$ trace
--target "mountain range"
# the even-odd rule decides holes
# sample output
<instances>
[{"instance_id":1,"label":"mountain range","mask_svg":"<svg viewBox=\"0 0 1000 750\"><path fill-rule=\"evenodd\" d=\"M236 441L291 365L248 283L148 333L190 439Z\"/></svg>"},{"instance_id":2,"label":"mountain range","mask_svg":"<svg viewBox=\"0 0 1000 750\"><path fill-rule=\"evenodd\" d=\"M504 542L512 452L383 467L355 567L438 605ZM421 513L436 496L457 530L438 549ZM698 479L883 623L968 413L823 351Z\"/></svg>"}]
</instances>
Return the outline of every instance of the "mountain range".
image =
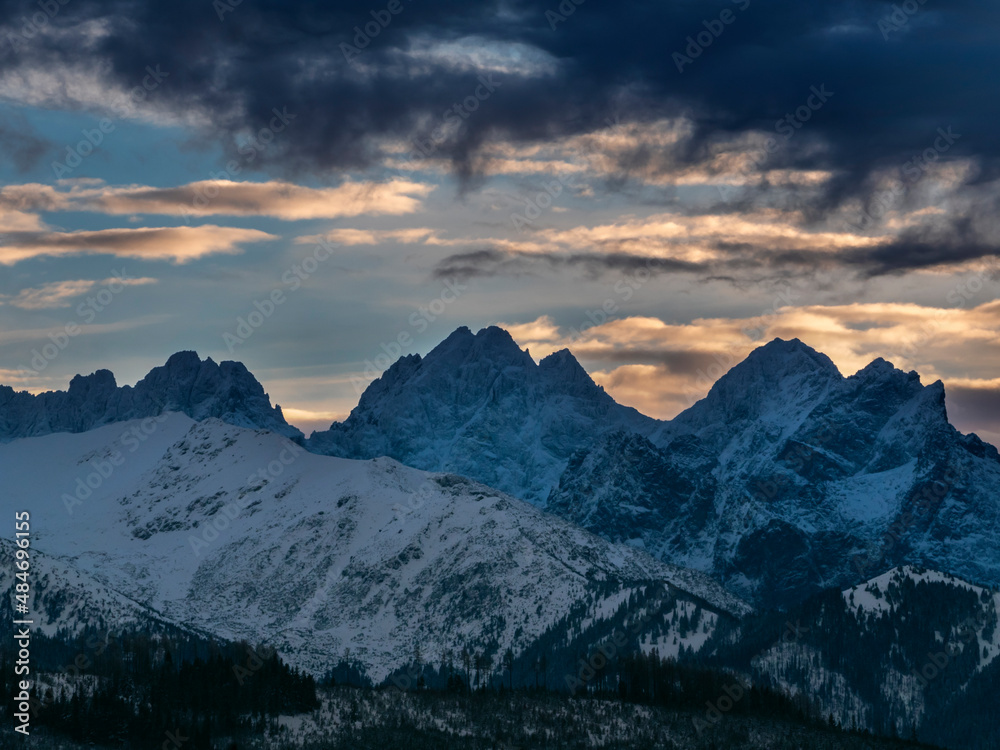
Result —
<instances>
[{"instance_id":1,"label":"mountain range","mask_svg":"<svg viewBox=\"0 0 1000 750\"><path fill-rule=\"evenodd\" d=\"M195 352L179 352L169 358L164 366L155 368L133 387L119 387L112 372L101 369L88 376L78 375L71 381L67 391L47 392L35 395L0 385L0 442L58 432L83 432L108 424L154 416L170 411L183 413L197 420L217 418L234 425L272 431L290 438L302 438L302 433L287 423L279 407L273 407L262 386L243 364L236 362L215 363L210 358L202 361Z\"/></svg>"},{"instance_id":2,"label":"mountain range","mask_svg":"<svg viewBox=\"0 0 1000 750\"><path fill-rule=\"evenodd\" d=\"M994 585L1000 584L1000 462L996 448L949 425L942 383L923 385L915 372L904 373L882 359L845 378L829 358L797 340L768 342L719 379L704 398L669 422L653 419L614 401L565 349L536 362L502 329L491 327L475 333L461 327L425 356L403 356L368 387L348 419L306 439L285 420L253 376L240 363L201 361L193 351L176 354L135 386L119 388L107 370L74 379L68 392L31 395L0 387L0 441L61 431L79 432L110 423L176 410L198 421L213 417L236 426L269 430L295 440L312 453L361 460L387 457L421 470L459 474L523 500L611 541L643 549L658 560L708 573L740 597L758 604L790 605L824 588L849 586L899 564L923 565Z\"/></svg>"},{"instance_id":3,"label":"mountain range","mask_svg":"<svg viewBox=\"0 0 1000 750\"><path fill-rule=\"evenodd\" d=\"M462 327L425 357L413 355L398 361L367 389L348 419L308 439L309 450L355 459L385 455L424 470L454 471L499 488L611 540L643 548L656 558L711 573L737 594L759 603L790 604L828 586L847 586L892 566L909 563L935 567L974 579L1000 584L1000 459L996 449L973 435L963 435L948 423L943 384L922 385L916 372L904 373L882 359L845 378L829 358L798 341L770 341L724 375L704 398L670 421L657 421L619 404L593 382L569 351L557 352L536 364L503 329L487 328L476 334Z\"/></svg>"},{"instance_id":4,"label":"mountain range","mask_svg":"<svg viewBox=\"0 0 1000 750\"><path fill-rule=\"evenodd\" d=\"M958 697L984 707L1000 682L1000 459L996 448L949 425L944 388L878 359L854 375L843 376L829 358L798 341L770 341L720 378L704 399L667 422L616 403L565 349L537 362L502 329L459 329L424 357L404 356L369 386L348 419L308 438L286 422L259 382L240 363L203 361L193 352L177 353L133 387L119 387L108 370L74 378L68 391L33 395L0 386L0 472L4 512L33 511L34 614L42 631L55 638L100 629L179 629L229 640L272 644L292 664L319 676L332 670L371 683L411 680L415 670L453 662L461 651L477 655L477 673L499 674L509 653L510 678L580 689L599 645L624 640L634 650L723 669L789 695L840 725L899 733L910 731L954 747L989 748L994 734L973 721L949 725ZM10 568L0 571L6 613L16 581Z\"/></svg>"}]
</instances>

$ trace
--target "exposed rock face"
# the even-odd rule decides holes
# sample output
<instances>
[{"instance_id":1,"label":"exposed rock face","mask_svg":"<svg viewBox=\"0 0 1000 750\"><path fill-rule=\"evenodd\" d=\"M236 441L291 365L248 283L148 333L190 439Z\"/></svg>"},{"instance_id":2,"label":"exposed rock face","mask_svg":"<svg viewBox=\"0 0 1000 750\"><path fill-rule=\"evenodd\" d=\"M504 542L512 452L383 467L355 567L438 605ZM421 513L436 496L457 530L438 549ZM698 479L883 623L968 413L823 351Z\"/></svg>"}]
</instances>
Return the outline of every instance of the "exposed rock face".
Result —
<instances>
[{"instance_id":1,"label":"exposed rock face","mask_svg":"<svg viewBox=\"0 0 1000 750\"><path fill-rule=\"evenodd\" d=\"M291 438L302 438L301 432L286 423L279 407L273 407L264 389L242 363L228 361L217 364L210 359L202 361L195 352L180 352L170 357L165 365L154 369L134 387L118 387L113 374L107 370L100 370L88 376L77 375L71 382L68 391L47 392L35 396L0 385L0 442L22 437L43 435L55 432L83 432L105 424L158 415L166 411L182 412L197 420L216 418L238 426L271 430Z\"/></svg>"},{"instance_id":2,"label":"exposed rock face","mask_svg":"<svg viewBox=\"0 0 1000 750\"><path fill-rule=\"evenodd\" d=\"M460 473L542 506L574 453L592 444L596 437L614 427L649 432L657 422L615 402L603 389L596 385L568 351L554 353L536 365L528 353L521 350L506 331L492 326L475 334L463 326L423 358L413 355L400 359L367 389L347 421L333 425L328 432L314 433L308 444L315 452L353 458L372 458L383 454L420 469Z\"/></svg>"}]
</instances>

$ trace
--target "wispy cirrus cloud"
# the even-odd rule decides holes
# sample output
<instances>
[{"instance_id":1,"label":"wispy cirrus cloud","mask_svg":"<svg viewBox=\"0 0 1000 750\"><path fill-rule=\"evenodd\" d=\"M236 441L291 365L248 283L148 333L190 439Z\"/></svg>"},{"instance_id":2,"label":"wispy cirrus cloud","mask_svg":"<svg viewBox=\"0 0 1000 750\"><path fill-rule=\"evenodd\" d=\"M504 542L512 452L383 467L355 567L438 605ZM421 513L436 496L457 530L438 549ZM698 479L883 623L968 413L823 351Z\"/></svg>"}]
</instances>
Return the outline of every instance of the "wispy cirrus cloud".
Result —
<instances>
[{"instance_id":1,"label":"wispy cirrus cloud","mask_svg":"<svg viewBox=\"0 0 1000 750\"><path fill-rule=\"evenodd\" d=\"M862 236L851 232L803 228L801 214L773 209L726 215L686 215L678 213L661 213L644 216L625 216L613 223L577 226L563 229L545 228L523 234L523 238L466 241L463 250L441 260L435 272L439 276L483 277L513 275L563 268L578 268L594 275L646 265L657 273L678 272L716 276L769 269L807 267L812 272L818 266L832 264L831 257L854 252L865 253L891 242L891 238Z\"/></svg>"},{"instance_id":2,"label":"wispy cirrus cloud","mask_svg":"<svg viewBox=\"0 0 1000 750\"><path fill-rule=\"evenodd\" d=\"M454 241L441 239L439 230L425 227L417 227L408 229L390 230L367 230L348 228L332 230L322 235L309 235L296 238L296 244L314 244L323 240L347 246L373 245L385 242L393 242L403 244L450 244Z\"/></svg>"},{"instance_id":3,"label":"wispy cirrus cloud","mask_svg":"<svg viewBox=\"0 0 1000 750\"><path fill-rule=\"evenodd\" d=\"M152 326L171 320L173 314L153 314L138 316L109 323L80 324L78 336L113 334L145 327ZM0 331L0 345L18 344L30 342L46 341L49 334L53 332L52 326L26 329L12 329ZM26 367L19 371L23 374L27 372L37 376L37 372ZM36 376L32 382L38 381Z\"/></svg>"},{"instance_id":4,"label":"wispy cirrus cloud","mask_svg":"<svg viewBox=\"0 0 1000 750\"><path fill-rule=\"evenodd\" d=\"M141 286L158 283L156 278L143 277L135 279L121 278L112 278L101 280L69 280L47 283L38 287L23 289L15 295L0 295L0 303L26 310L35 310L64 308L72 306L70 301L100 286L112 283L124 286Z\"/></svg>"},{"instance_id":5,"label":"wispy cirrus cloud","mask_svg":"<svg viewBox=\"0 0 1000 750\"><path fill-rule=\"evenodd\" d=\"M183 264L214 254L236 254L242 251L242 244L279 239L274 235L257 230L204 225L195 227L141 228L118 228L90 231L59 232L55 231L11 231L0 233L3 244L0 248L0 264L9 266L32 258L43 257L60 257L93 254L102 254L125 258L161 261Z\"/></svg>"},{"instance_id":6,"label":"wispy cirrus cloud","mask_svg":"<svg viewBox=\"0 0 1000 750\"><path fill-rule=\"evenodd\" d=\"M383 182L365 182L347 181L336 187L314 188L281 181L255 182L239 182L228 180L206 180L168 188L141 186L99 186L74 184L68 188L34 183L0 188L0 207L6 205L19 211L89 211L113 215L143 214L181 216L250 216L271 217L289 221L325 218L352 217L362 215L399 215L413 213L419 209L423 198L433 191L433 186L406 180L394 179Z\"/></svg>"}]
</instances>

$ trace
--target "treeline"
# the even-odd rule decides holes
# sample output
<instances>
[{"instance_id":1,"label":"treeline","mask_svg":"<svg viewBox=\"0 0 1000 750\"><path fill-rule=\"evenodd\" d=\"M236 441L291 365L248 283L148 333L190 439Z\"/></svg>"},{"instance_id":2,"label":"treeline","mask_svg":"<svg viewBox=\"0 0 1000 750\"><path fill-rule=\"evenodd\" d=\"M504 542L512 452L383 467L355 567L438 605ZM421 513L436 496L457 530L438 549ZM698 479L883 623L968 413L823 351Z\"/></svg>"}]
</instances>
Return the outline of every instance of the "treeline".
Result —
<instances>
[{"instance_id":1,"label":"treeline","mask_svg":"<svg viewBox=\"0 0 1000 750\"><path fill-rule=\"evenodd\" d=\"M884 737L897 735L972 750L985 750L999 747L1000 727L986 708L994 703L1000 675L1000 661L981 668L980 661L991 653L982 644L992 642L998 625L991 590L978 594L969 589L940 582L916 581L908 577L892 581L882 590L873 582L866 591L890 605L878 609L862 606L866 599L834 590L820 593L786 612L764 612L737 623L721 623L703 650L688 661L711 669L733 669L755 675L755 681L766 686L773 680L806 688L815 715L820 705L832 707L835 721L847 727L868 727ZM767 675L754 667L754 659L769 652L771 661ZM793 641L803 648L784 651L774 648L784 641ZM844 683L858 700L853 709L846 699ZM895 679L895 689L886 689L889 679Z\"/></svg>"},{"instance_id":2,"label":"treeline","mask_svg":"<svg viewBox=\"0 0 1000 750\"><path fill-rule=\"evenodd\" d=\"M699 668L659 657L656 653L646 654L640 652L623 655L613 669L617 684L616 694L620 699L638 703L657 705L682 710L699 710L704 712L706 723L716 723L723 714L748 714L801 721L818 718L812 714L807 703L795 701L771 689L749 684L735 675L724 671Z\"/></svg>"},{"instance_id":3,"label":"treeline","mask_svg":"<svg viewBox=\"0 0 1000 750\"><path fill-rule=\"evenodd\" d=\"M33 689L30 702L32 729L44 728L64 735L77 742L116 745L135 743L151 746L182 746L194 750L211 749L214 737L258 734L279 715L311 711L319 706L314 678L284 664L275 652L245 643L219 643L188 635L169 637L161 634L127 633L114 635L90 631L68 642L38 636L32 654L38 653L38 664L46 673ZM13 706L16 685L11 653L6 649L0 651L0 698L5 706Z\"/></svg>"},{"instance_id":4,"label":"treeline","mask_svg":"<svg viewBox=\"0 0 1000 750\"><path fill-rule=\"evenodd\" d=\"M509 692L513 688L518 694L531 695L555 694L597 698L626 703L658 706L679 711L691 711L703 714L702 722L709 725L718 723L724 714L743 714L800 722L827 722L807 700L795 700L768 687L747 684L745 680L726 670L697 666L662 657L654 650L648 653L638 649L605 657L601 650L582 653L577 663L568 666L566 674L547 685L542 685L540 675L546 671L544 662L536 670L514 679L512 655L508 652L501 657L498 670L489 679L477 674L474 667L470 677L461 662L445 661L442 665L434 666L414 662L407 668L399 670L386 679L381 687L400 689L406 692L483 695ZM337 680L333 674L348 675L343 662L324 683L331 686L371 687L349 679Z\"/></svg>"},{"instance_id":5,"label":"treeline","mask_svg":"<svg viewBox=\"0 0 1000 750\"><path fill-rule=\"evenodd\" d=\"M485 750L524 748L571 750L596 747L624 750L720 750L725 747L749 750L930 750L926 745L848 732L820 723L767 717L759 712L734 713L705 728L702 724L705 709L679 709L588 697L571 698L564 694L532 689L481 689L465 695L424 689L405 692L389 690L329 688L324 702L338 721L325 721L321 732L303 736L302 750L382 750L391 746L418 750Z\"/></svg>"}]
</instances>

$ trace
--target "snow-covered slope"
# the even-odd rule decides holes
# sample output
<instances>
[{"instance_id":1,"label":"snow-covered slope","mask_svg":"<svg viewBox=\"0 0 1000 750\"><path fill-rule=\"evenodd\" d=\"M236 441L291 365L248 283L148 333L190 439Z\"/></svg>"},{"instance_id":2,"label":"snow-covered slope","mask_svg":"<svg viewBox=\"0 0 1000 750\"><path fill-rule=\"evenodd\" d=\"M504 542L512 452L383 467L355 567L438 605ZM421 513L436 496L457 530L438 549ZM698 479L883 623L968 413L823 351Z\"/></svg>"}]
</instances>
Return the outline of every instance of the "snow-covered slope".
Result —
<instances>
[{"instance_id":1,"label":"snow-covered slope","mask_svg":"<svg viewBox=\"0 0 1000 750\"><path fill-rule=\"evenodd\" d=\"M0 385L0 443L21 437L43 435L55 432L83 432L105 424L158 415L166 411L179 411L199 420L215 417L232 424L251 428L268 429L291 438L302 438L301 432L286 423L279 407L273 407L263 388L243 364L236 362L215 363L209 358L202 362L195 352L180 352L170 357L165 365L154 369L134 387L118 387L113 374L107 370L100 370L88 376L77 375L71 382L68 391L45 392L36 396Z\"/></svg>"},{"instance_id":2,"label":"snow-covered slope","mask_svg":"<svg viewBox=\"0 0 1000 750\"><path fill-rule=\"evenodd\" d=\"M272 432L247 430L212 419L197 423L184 414L168 413L159 417L105 426L83 434L58 433L0 445L0 472L5 484L0 513L31 510L35 546L71 571L106 586L106 597L124 597L169 619L225 637L272 643L293 662L320 673L337 661L347 647L376 680L408 661L417 643L428 656L467 646L500 652L511 646L518 653L583 600L601 612L601 601L661 581L677 594L721 616L746 614L749 608L704 575L665 565L637 550L613 544L488 487L454 475L425 473L386 459L355 461L314 455Z\"/></svg>"},{"instance_id":3,"label":"snow-covered slope","mask_svg":"<svg viewBox=\"0 0 1000 750\"><path fill-rule=\"evenodd\" d=\"M103 632L120 632L124 630L142 630L157 624L168 624L184 629L183 623L169 623L157 612L110 588L104 583L66 561L32 547L30 551L30 584L29 615L17 615L13 611L16 580L14 567L8 564L0 567L0 614L6 627L15 619L32 619L32 632L42 632L49 636L71 637L79 634L84 627ZM0 553L4 560L12 561L17 548L10 540L0 540Z\"/></svg>"}]
</instances>

